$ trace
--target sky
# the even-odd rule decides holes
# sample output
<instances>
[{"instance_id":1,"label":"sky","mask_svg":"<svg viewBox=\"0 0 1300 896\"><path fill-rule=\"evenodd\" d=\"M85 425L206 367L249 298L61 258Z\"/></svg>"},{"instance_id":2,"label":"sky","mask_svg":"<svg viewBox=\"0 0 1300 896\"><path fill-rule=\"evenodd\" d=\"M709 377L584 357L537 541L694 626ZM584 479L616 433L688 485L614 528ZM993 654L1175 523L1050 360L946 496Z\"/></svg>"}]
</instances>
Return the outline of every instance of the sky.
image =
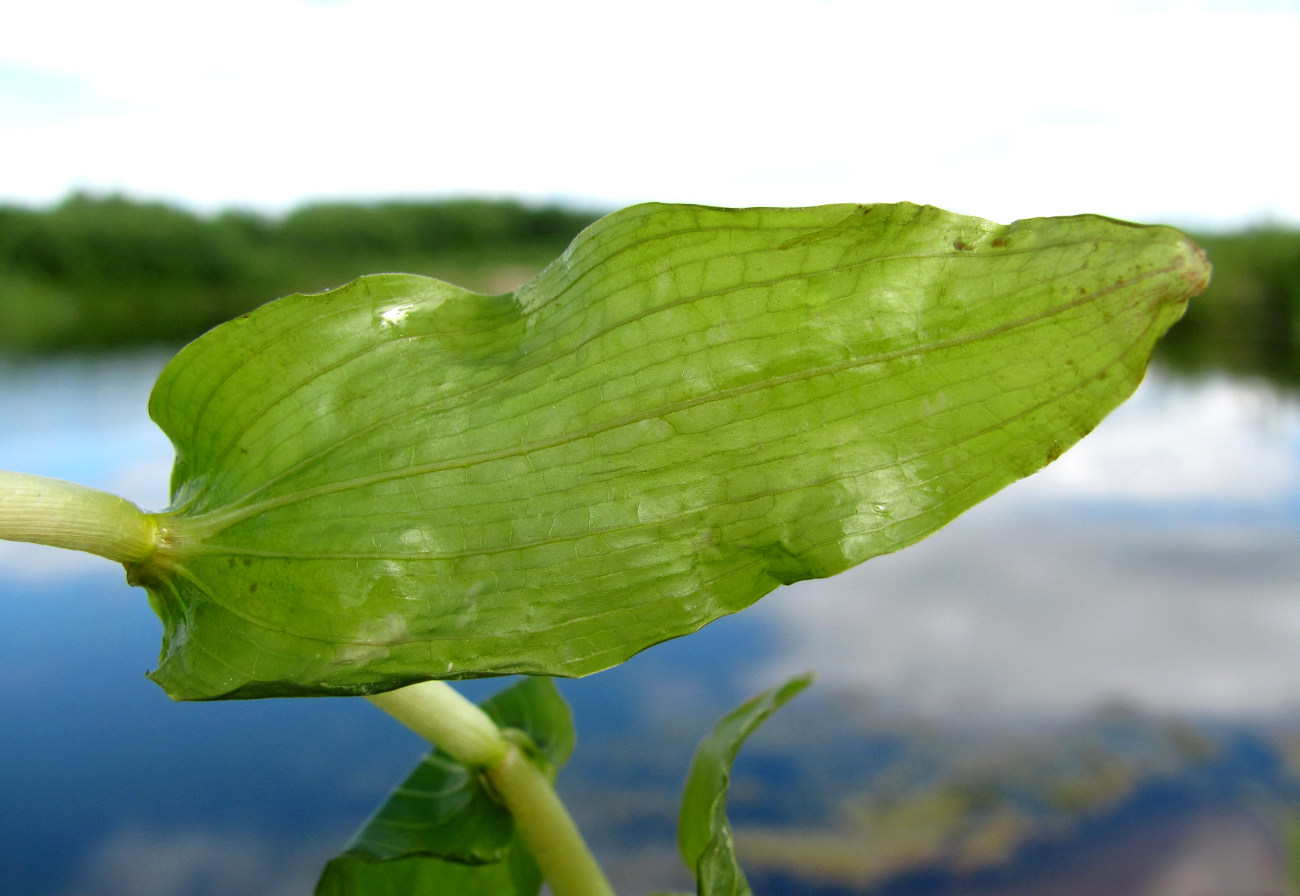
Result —
<instances>
[{"instance_id":1,"label":"sky","mask_svg":"<svg viewBox=\"0 0 1300 896\"><path fill-rule=\"evenodd\" d=\"M999 220L1090 211L1128 219L1219 229L1267 223L1300 224L1300 178L1294 171L1295 46L1300 46L1300 3L1295 0L1096 0L1090 3L798 2L676 0L634 5L570 0L446 4L424 0L232 0L218 5L155 0L44 0L7 15L0 43L0 202L46 206L78 189L171 201L205 211L234 206L277 213L309 200L475 195L566 202L601 210L648 199L730 205L800 205L911 200Z\"/></svg>"}]
</instances>

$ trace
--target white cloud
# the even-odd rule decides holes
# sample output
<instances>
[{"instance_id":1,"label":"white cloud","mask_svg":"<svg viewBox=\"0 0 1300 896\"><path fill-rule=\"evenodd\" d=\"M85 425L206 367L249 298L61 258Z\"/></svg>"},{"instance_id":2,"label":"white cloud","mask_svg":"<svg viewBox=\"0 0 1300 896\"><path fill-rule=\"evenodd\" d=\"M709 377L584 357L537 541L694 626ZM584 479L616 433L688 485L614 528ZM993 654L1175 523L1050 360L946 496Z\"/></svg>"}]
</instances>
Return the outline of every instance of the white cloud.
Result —
<instances>
[{"instance_id":1,"label":"white cloud","mask_svg":"<svg viewBox=\"0 0 1300 896\"><path fill-rule=\"evenodd\" d=\"M277 843L245 833L208 830L152 830L142 827L126 827L105 838L96 846L79 869L75 884L66 891L69 895L86 893L127 894L134 896L174 896L187 893L255 893L267 896L286 896L310 892L323 866L344 839L328 838L315 843Z\"/></svg>"},{"instance_id":2,"label":"white cloud","mask_svg":"<svg viewBox=\"0 0 1300 896\"><path fill-rule=\"evenodd\" d=\"M898 554L877 558L834 579L801 583L765 598L753 611L779 634L778 657L767 675L774 679L798 670L816 669L826 685L878 694L886 703L937 716L989 721L1022 717L1067 717L1115 700L1158 711L1238 717L1288 713L1300 708L1300 611L1294 598L1300 567L1294 532L1183 528L1163 533L1141 528L1094 527L1046 515L1016 521L980 509L937 535Z\"/></svg>"},{"instance_id":3,"label":"white cloud","mask_svg":"<svg viewBox=\"0 0 1300 896\"><path fill-rule=\"evenodd\" d=\"M1134 398L1049 468L993 497L930 538L895 555L876 558L833 579L801 583L763 599L754 612L771 625L781 641L771 678L814 667L830 685L872 692L903 707L946 717L1066 716L1117 699L1159 711L1236 716L1278 714L1300 710L1300 610L1296 602L1300 568L1295 510L1300 504L1300 406L1261 384L1218 378L1192 383L1152 375Z\"/></svg>"},{"instance_id":4,"label":"white cloud","mask_svg":"<svg viewBox=\"0 0 1300 896\"><path fill-rule=\"evenodd\" d=\"M0 185L0 196L47 201L78 185L176 197L203 205L235 203L280 207L310 196L469 193L580 197L610 205L647 198L738 204L776 204L913 199L1000 219L1091 210L1129 217L1214 222L1283 215L1300 221L1300 189L1289 175L1289 123L1278 111L1300 27L1296 10L1193 3L1010 4L998 10L954 2L877 5L833 2L803 4L667 2L646 8L581 2L434 5L405 0L329 3L237 0L220 8L139 0L108 6L54 1L31 8L0 39L0 64L73 80L104 99L103 110L0 128L16 178Z\"/></svg>"},{"instance_id":5,"label":"white cloud","mask_svg":"<svg viewBox=\"0 0 1300 896\"><path fill-rule=\"evenodd\" d=\"M1300 494L1300 466L1296 465L1300 442L1300 404L1285 398L1266 384L1219 376L1192 383L1156 374L1151 374L1132 399L1046 470L1016 487L1019 500L1056 500L1120 501L1127 505L1162 502L1178 506L1207 500L1233 505L1276 505L1284 496Z\"/></svg>"}]
</instances>

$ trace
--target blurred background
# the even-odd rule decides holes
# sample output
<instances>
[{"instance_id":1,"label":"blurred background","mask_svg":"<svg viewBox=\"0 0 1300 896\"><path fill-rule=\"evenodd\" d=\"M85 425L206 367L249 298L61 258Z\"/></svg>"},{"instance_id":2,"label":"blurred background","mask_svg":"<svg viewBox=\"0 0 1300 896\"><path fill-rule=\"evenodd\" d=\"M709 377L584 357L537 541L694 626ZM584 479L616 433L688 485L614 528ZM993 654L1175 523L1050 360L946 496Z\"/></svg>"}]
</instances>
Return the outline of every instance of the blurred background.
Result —
<instances>
[{"instance_id":1,"label":"blurred background","mask_svg":"<svg viewBox=\"0 0 1300 896\"><path fill-rule=\"evenodd\" d=\"M972 4L955 2L419 3L408 0L233 0L219 6L132 0L109 4L48 0L6 14L0 50L0 467L71 479L120 493L148 509L165 507L171 447L146 417L148 390L168 356L210 326L284 293L322 289L375 270L413 270L496 293L528 279L598 214L644 199L749 206L912 200L999 220L1087 212L1185 227L1208 249L1216 280L1169 336L1138 395L1048 470L999 494L924 543L833 579L781 589L747 612L563 688L576 710L580 747L560 786L623 893L688 885L674 847L675 807L692 746L722 712L790 671L817 669L820 683L776 716L742 751L729 804L757 894L1108 894L1224 896L1300 891L1300 399L1300 180L1295 171L1294 101L1300 5L1288 0ZM157 656L159 627L145 601L106 560L0 543L0 891L36 895L309 894L320 867L422 755L421 742L360 700L333 699L175 705L142 676Z\"/></svg>"}]
</instances>

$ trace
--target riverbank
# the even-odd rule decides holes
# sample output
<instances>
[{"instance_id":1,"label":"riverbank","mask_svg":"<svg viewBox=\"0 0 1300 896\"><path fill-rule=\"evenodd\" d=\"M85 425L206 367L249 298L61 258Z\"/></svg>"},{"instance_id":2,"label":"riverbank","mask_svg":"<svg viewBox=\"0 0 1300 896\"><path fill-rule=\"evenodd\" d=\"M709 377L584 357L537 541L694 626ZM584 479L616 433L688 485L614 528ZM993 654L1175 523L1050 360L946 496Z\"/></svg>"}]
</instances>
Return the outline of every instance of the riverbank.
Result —
<instances>
[{"instance_id":1,"label":"riverbank","mask_svg":"<svg viewBox=\"0 0 1300 896\"><path fill-rule=\"evenodd\" d=\"M113 197L75 195L48 210L0 206L0 356L72 350L103 350L153 344L177 347L215 325L284 294L325 290L367 273L398 271L430 275L490 294L510 290L558 256L573 237L603 211L484 200L312 204L275 218L235 209L205 217L177 207ZM1196 235L1215 266L1213 283L1160 345L1157 358L1182 370L1262 375L1290 387L1300 384L1300 231L1262 228L1237 233Z\"/></svg>"}]
</instances>

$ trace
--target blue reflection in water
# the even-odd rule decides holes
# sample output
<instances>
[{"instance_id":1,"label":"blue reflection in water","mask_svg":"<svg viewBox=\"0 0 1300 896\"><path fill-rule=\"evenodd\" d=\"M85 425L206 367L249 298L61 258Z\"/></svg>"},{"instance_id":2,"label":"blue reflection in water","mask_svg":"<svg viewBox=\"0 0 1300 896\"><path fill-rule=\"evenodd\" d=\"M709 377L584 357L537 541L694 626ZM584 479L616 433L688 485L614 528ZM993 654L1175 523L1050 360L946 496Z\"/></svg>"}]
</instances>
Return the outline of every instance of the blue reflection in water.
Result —
<instances>
[{"instance_id":1,"label":"blue reflection in water","mask_svg":"<svg viewBox=\"0 0 1300 896\"><path fill-rule=\"evenodd\" d=\"M159 628L140 592L119 582L111 569L52 586L5 581L0 591L0 674L7 685L0 693L0 717L5 719L0 782L0 877L5 891L33 894L72 892L75 884L120 885L123 892L240 892L243 886L285 885L307 892L317 869L417 761L423 750L421 741L361 700L336 698L176 704L142 676L158 649ZM613 783L599 755L666 724L664 763L683 774L691 742L704 728L682 722L711 718L742 696L732 681L715 679L717 670L742 671L763 659L767 635L757 623L738 616L595 678L561 684L575 711L582 749L566 773L567 779L614 787L629 783L628 769ZM98 853L104 847L127 851L141 839L161 838L160 850L184 850L193 880L178 882L150 871L151 852L113 862ZM271 846L241 860L249 866L247 879L220 866L252 841ZM502 684L476 681L465 688L479 700ZM663 769L654 769L652 784L662 785Z\"/></svg>"},{"instance_id":2,"label":"blue reflection in water","mask_svg":"<svg viewBox=\"0 0 1300 896\"><path fill-rule=\"evenodd\" d=\"M760 843L765 829L815 831L823 855L856 841L852 819L876 818L880 808L860 794L896 787L903 796L948 786L973 754L994 762L1012 732L1019 743L1048 717L1067 725L1110 700L1202 719L1185 741L1135 715L1069 731L1070 744L1100 737L1098 750L1151 773L1117 790L1109 827L1077 827L1078 842L1107 843L1126 816L1190 826L1184 798L1226 775L1283 798L1289 785L1276 743L1252 732L1300 717L1299 635L1300 413L1265 389L1215 381L1192 386L1159 380L1048 473L1013 488L924 544L831 581L787 588L750 611L649 651L617 669L562 686L578 717L579 748L561 784L581 822L628 890L685 885L671 855L676 795L694 743L718 715L786 672L816 667L823 683L776 717L741 755L733 816ZM306 893L320 866L424 751L418 740L361 700L331 699L174 704L142 676L156 658L160 628L143 596L105 562L0 542L0 891L30 894ZM150 508L163 505L170 449L144 415L147 392L161 356L0 368L0 467L58 476L117 491ZM755 870L775 888L797 879L806 892L866 892L868 877L847 890L825 869L783 864L774 850ZM896 892L925 879L964 893L942 864L899 872ZM1036 784L1003 771L979 781L1031 803ZM1017 761L1049 777L1092 760L1058 752L1055 760ZM501 684L475 681L464 688L480 698ZM1070 862L1037 849L1034 867ZM1230 719L1231 738L1203 719Z\"/></svg>"}]
</instances>

